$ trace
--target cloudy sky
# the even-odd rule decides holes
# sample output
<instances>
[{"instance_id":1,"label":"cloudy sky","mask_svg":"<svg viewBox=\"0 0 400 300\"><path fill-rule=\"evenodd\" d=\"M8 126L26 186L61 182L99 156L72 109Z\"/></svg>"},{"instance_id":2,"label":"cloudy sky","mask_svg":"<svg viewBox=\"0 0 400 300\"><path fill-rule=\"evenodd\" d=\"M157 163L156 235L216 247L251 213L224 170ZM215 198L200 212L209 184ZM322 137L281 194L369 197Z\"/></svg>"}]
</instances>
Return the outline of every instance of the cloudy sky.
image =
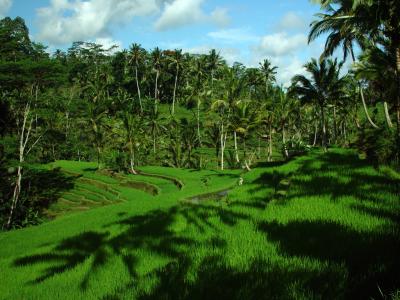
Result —
<instances>
[{"instance_id":1,"label":"cloudy sky","mask_svg":"<svg viewBox=\"0 0 400 300\"><path fill-rule=\"evenodd\" d=\"M311 57L320 56L323 42L319 40L307 46L308 27L319 7L306 0L144 0L0 0L0 17L8 16L12 17L21 16L26 20L33 40L48 45L51 51L57 48L66 49L74 41L92 41L108 46L115 44L127 49L133 42L139 43L148 50L158 46L164 49L180 49L194 53L206 53L213 48L217 49L230 64L238 60L248 66L257 66L262 59L268 58L279 67L278 79L280 83L286 84L294 74L303 72L302 65Z\"/></svg>"}]
</instances>

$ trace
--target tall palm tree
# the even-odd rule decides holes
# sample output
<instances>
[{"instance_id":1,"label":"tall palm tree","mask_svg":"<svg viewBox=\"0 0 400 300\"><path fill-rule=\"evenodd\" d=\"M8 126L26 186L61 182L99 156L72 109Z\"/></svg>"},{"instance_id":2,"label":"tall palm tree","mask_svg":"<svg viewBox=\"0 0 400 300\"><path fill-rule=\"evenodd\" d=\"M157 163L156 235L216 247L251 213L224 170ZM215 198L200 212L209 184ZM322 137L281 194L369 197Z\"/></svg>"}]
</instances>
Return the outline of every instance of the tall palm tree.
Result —
<instances>
[{"instance_id":1,"label":"tall palm tree","mask_svg":"<svg viewBox=\"0 0 400 300\"><path fill-rule=\"evenodd\" d=\"M209 53L207 57L207 66L211 74L211 95L213 95L214 81L215 73L218 69L220 67L224 65L224 62L221 56L220 57L220 53L217 53L215 49L212 49Z\"/></svg>"},{"instance_id":2,"label":"tall palm tree","mask_svg":"<svg viewBox=\"0 0 400 300\"><path fill-rule=\"evenodd\" d=\"M256 94L257 90L257 88L263 80L263 75L259 69L255 68L247 68L246 71L246 79L249 90L249 98L252 99L253 94Z\"/></svg>"},{"instance_id":3,"label":"tall palm tree","mask_svg":"<svg viewBox=\"0 0 400 300\"><path fill-rule=\"evenodd\" d=\"M201 94L205 94L206 89L204 85L204 80L206 76L206 74L205 70L206 64L205 58L203 55L202 57L196 58L193 65L192 66L192 70L191 70L194 77L193 94L195 94L197 99L197 131L199 143L201 144L200 121L200 116L201 100L200 98Z\"/></svg>"},{"instance_id":4,"label":"tall palm tree","mask_svg":"<svg viewBox=\"0 0 400 300\"><path fill-rule=\"evenodd\" d=\"M150 130L151 135L152 139L153 149L153 154L155 155L157 151L156 143L157 139L157 136L162 132L160 131L165 130L165 126L163 124L164 118L163 118L158 110L156 105L155 105L150 109L150 113L147 116L147 122L146 122Z\"/></svg>"},{"instance_id":5,"label":"tall palm tree","mask_svg":"<svg viewBox=\"0 0 400 300\"><path fill-rule=\"evenodd\" d=\"M341 66L336 60L323 60L319 63L314 58L304 66L306 70L310 75L309 79L303 75L297 75L293 77L292 82L291 92L299 96L301 101L304 103L312 101L319 107L320 113L322 133L322 146L326 151L327 143L327 136L325 110L326 106L329 100L338 96L341 92L344 81L339 75Z\"/></svg>"},{"instance_id":6,"label":"tall palm tree","mask_svg":"<svg viewBox=\"0 0 400 300\"><path fill-rule=\"evenodd\" d=\"M251 132L259 125L260 121L259 114L257 109L255 109L255 102L240 100L234 103L230 119L230 123L234 130L235 138L235 145L236 159L238 163L236 139L236 133L240 134L242 138L244 158L244 162L247 169L250 169L250 164L247 158L247 151L246 142Z\"/></svg>"},{"instance_id":7,"label":"tall palm tree","mask_svg":"<svg viewBox=\"0 0 400 300\"><path fill-rule=\"evenodd\" d=\"M229 124L228 122L229 118L229 105L227 101L223 100L217 100L212 103L211 108L212 111L216 111L217 112L219 117L218 124L219 130L218 130L220 135L219 138L220 139L219 143L221 151L220 166L222 171L223 169L224 171L224 154L226 145L227 133L227 128Z\"/></svg>"},{"instance_id":8,"label":"tall palm tree","mask_svg":"<svg viewBox=\"0 0 400 300\"><path fill-rule=\"evenodd\" d=\"M170 66L174 67L176 71L175 76L174 86L173 95L172 109L171 110L172 115L174 115L175 109L176 94L177 88L178 77L181 69L182 69L184 60L183 61L184 57L182 53L182 50L175 50L172 57L170 57Z\"/></svg>"},{"instance_id":9,"label":"tall palm tree","mask_svg":"<svg viewBox=\"0 0 400 300\"><path fill-rule=\"evenodd\" d=\"M286 159L290 158L289 157L289 153L287 145L289 132L292 127L294 127L295 120L299 115L298 110L299 106L297 101L288 93L284 91L282 87L276 87L274 90L274 112L276 115L276 120L278 128L281 130L282 138L283 151Z\"/></svg>"},{"instance_id":10,"label":"tall palm tree","mask_svg":"<svg viewBox=\"0 0 400 300\"><path fill-rule=\"evenodd\" d=\"M269 87L276 79L275 75L277 74L277 68L276 66L272 66L272 64L268 59L264 59L263 62L259 63L260 67L260 70L264 76L265 90L267 96L269 92Z\"/></svg>"},{"instance_id":11,"label":"tall palm tree","mask_svg":"<svg viewBox=\"0 0 400 300\"><path fill-rule=\"evenodd\" d=\"M139 101L141 113L143 113L143 110L141 98L141 92L139 84L138 73L138 69L141 62L143 58L143 49L140 44L135 43L131 45L130 50L130 57L129 64L130 64L134 63L135 69L135 75L137 90Z\"/></svg>"},{"instance_id":12,"label":"tall palm tree","mask_svg":"<svg viewBox=\"0 0 400 300\"><path fill-rule=\"evenodd\" d=\"M117 90L117 96L118 104L120 108L117 115L122 120L125 130L125 137L126 147L129 152L130 168L130 172L136 175L137 171L135 169L135 150L136 146L139 142L139 138L138 136L142 129L142 119L137 117L133 114L134 108L133 104L126 91L122 90Z\"/></svg>"},{"instance_id":13,"label":"tall palm tree","mask_svg":"<svg viewBox=\"0 0 400 300\"><path fill-rule=\"evenodd\" d=\"M345 60L350 53L353 63L356 62L354 51L354 44L356 44L362 48L364 48L365 40L366 38L363 24L367 23L365 11L361 12L359 11L363 9L359 7L355 9L355 1L351 0L320 0L321 7L328 13L323 13L317 14L318 20L311 23L311 28L308 39L309 43L313 41L321 35L324 34L329 33L325 43L325 47L323 52L321 58L331 56L337 48L341 47L343 52L343 59ZM359 83L359 90L364 111L368 121L375 128L379 128L372 120L369 114L364 95L361 83Z\"/></svg>"},{"instance_id":14,"label":"tall palm tree","mask_svg":"<svg viewBox=\"0 0 400 300\"><path fill-rule=\"evenodd\" d=\"M160 48L156 47L151 53L153 67L156 73L155 84L154 95L155 103L155 107L159 96L158 86L158 82L161 70L162 64L163 54Z\"/></svg>"},{"instance_id":15,"label":"tall palm tree","mask_svg":"<svg viewBox=\"0 0 400 300\"><path fill-rule=\"evenodd\" d=\"M360 60L354 67L354 73L358 79L367 79L374 92L381 100L382 98L385 113L386 121L389 128L393 127L390 116L387 101L394 100L396 99L397 86L396 75L396 59L393 52L390 50L391 46L389 40L384 38L379 42L379 46L369 42L364 52L360 56ZM396 102L392 101L393 110L395 111Z\"/></svg>"}]
</instances>

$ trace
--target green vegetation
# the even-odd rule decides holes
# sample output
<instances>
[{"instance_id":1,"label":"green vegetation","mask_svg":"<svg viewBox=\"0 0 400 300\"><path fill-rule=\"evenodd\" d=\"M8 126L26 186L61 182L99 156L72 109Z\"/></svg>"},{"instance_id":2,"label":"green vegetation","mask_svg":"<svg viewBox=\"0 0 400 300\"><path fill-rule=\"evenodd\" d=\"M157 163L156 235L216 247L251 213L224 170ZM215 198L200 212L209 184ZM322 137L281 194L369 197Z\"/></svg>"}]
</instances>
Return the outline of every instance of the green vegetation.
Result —
<instances>
[{"instance_id":1,"label":"green vegetation","mask_svg":"<svg viewBox=\"0 0 400 300\"><path fill-rule=\"evenodd\" d=\"M200 55L184 53L180 50L144 49L136 42L128 50L116 51L90 42L76 42L66 51L58 50L50 56L45 46L32 41L22 17L0 19L0 225L0 299L376 299L400 299L400 44L399 1L320 0L321 11L310 27L309 42L328 33L323 55L305 64L305 74L294 76L289 87L285 88L276 83L277 68L266 58L255 69L238 63L229 66L216 50ZM330 58L339 47L344 52L343 60ZM342 69L349 55L353 63L346 74Z\"/></svg>"},{"instance_id":2,"label":"green vegetation","mask_svg":"<svg viewBox=\"0 0 400 300\"><path fill-rule=\"evenodd\" d=\"M332 150L327 153L314 152L284 164L272 163L261 165L243 176L243 186L237 186L238 172L194 171L154 167L145 170L179 178L186 184L182 190L166 182L157 197L131 189L121 189L126 202L63 217L39 226L1 234L0 264L1 294L5 299L17 298L120 299L156 299L170 297L176 299L220 298L225 299L261 298L298 299L322 298L327 299L380 297L380 290L388 296L399 284L400 272L398 255L400 251L399 230L400 205L399 198L399 174L393 173L389 178L387 169L375 170L364 160L360 160L354 151ZM207 191L225 189L236 185L226 197L218 201L207 200L196 205L179 202L186 197ZM86 171L88 164L57 162L56 165L92 178L103 178L94 171Z\"/></svg>"}]
</instances>

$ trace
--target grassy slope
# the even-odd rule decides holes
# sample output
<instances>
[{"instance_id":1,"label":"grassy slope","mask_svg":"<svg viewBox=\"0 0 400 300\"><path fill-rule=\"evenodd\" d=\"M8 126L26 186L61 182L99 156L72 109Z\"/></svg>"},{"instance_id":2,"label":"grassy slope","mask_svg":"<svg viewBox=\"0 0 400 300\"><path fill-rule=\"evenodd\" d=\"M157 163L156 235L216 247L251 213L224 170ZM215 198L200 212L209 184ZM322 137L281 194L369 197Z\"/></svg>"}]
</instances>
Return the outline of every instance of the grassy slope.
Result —
<instances>
[{"instance_id":1,"label":"grassy slope","mask_svg":"<svg viewBox=\"0 0 400 300\"><path fill-rule=\"evenodd\" d=\"M206 202L201 205L175 205L179 197L205 192L202 176L211 175L212 189L226 187L236 181L237 175L224 175L211 171L197 172L153 167L144 171L179 177L187 184L183 190L162 194L156 197L142 196L135 197L132 191L128 202L96 209L62 218L43 225L0 235L0 298L76 299L86 298L99 299L141 299L178 298L197 299L211 298L228 299L262 299L359 298L378 297L378 285L385 293L400 285L399 237L399 179L373 169L349 151L336 150L324 155L316 153L293 160L289 164L261 166L244 176L244 186L235 188L224 202Z\"/></svg>"}]
</instances>

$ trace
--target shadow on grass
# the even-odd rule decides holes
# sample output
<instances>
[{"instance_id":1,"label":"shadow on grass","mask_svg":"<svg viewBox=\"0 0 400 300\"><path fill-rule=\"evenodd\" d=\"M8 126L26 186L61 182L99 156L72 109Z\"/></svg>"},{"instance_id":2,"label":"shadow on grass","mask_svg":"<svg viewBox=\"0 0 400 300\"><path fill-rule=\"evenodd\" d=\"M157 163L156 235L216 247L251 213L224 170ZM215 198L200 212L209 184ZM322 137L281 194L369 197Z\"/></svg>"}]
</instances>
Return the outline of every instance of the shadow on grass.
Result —
<instances>
[{"instance_id":1,"label":"shadow on grass","mask_svg":"<svg viewBox=\"0 0 400 300\"><path fill-rule=\"evenodd\" d=\"M118 226L121 230L119 234L110 236L108 231L102 232L87 232L65 239L50 251L45 253L22 257L13 262L14 266L18 267L44 263L50 265L43 270L41 275L28 284L38 284L52 277L66 272L83 264L89 260L91 262L89 269L80 283L81 290L86 290L90 283L91 277L113 257L120 258L131 277L132 284L137 280L136 267L137 263L141 258L134 255L134 251L139 249L143 252L153 253L172 261L177 261L189 263L190 251L199 247L209 247L217 249L225 248L225 242L217 237L211 237L204 241L199 241L191 237L180 234L188 224L192 224L202 232L209 230L218 230L208 219L214 217L219 217L220 221L229 226L234 226L240 219L245 219L247 215L226 211L219 207L204 205L187 205L174 207L167 211L159 210L153 211L147 214L127 217L117 222L105 225L104 229Z\"/></svg>"},{"instance_id":2,"label":"shadow on grass","mask_svg":"<svg viewBox=\"0 0 400 300\"><path fill-rule=\"evenodd\" d=\"M283 268L267 261L257 259L249 263L248 267L241 269L227 266L223 263L224 258L220 256L207 256L201 261L196 270L197 274L196 280L192 281L186 279L186 274L190 273L190 262L185 261L175 262L168 265L164 268L156 271L155 276L160 279L160 284L150 293L143 295L138 298L143 300L158 299L268 299L293 299L297 296L303 295L305 299L310 299L313 295L312 291L316 292L324 299L332 299L337 297L336 291L330 288L325 284L320 285L319 282L330 281L339 281L340 274L328 271L324 272L311 272L297 268ZM114 296L114 298L107 297L104 299L121 299ZM304 287L304 291L300 290Z\"/></svg>"},{"instance_id":3,"label":"shadow on grass","mask_svg":"<svg viewBox=\"0 0 400 300\"><path fill-rule=\"evenodd\" d=\"M388 194L396 195L400 195L400 181L393 179L387 177L373 169L366 160L361 160L351 151L343 153L330 152L319 156L318 160L310 159L306 160L296 173L292 182L297 188L290 194L289 199L297 197L325 195L330 196L332 200L336 200L341 197L352 196L361 202L368 201L381 204L387 201ZM316 160L319 164L315 165Z\"/></svg>"},{"instance_id":4,"label":"shadow on grass","mask_svg":"<svg viewBox=\"0 0 400 300\"><path fill-rule=\"evenodd\" d=\"M400 286L400 261L398 257L400 250L400 242L397 236L390 228L382 229L382 232L372 233L363 233L352 230L340 224L321 220L322 221L295 221L284 224L263 222L259 224L259 229L267 234L269 240L278 244L280 251L289 256L300 257L309 257L332 264L343 265L347 271L345 299L368 299L372 297L376 299L380 297L378 287L385 291L392 291Z\"/></svg>"},{"instance_id":5,"label":"shadow on grass","mask_svg":"<svg viewBox=\"0 0 400 300\"><path fill-rule=\"evenodd\" d=\"M74 188L74 181L79 177L66 175L58 168L51 170L47 170L29 169L23 177L23 189L24 195L37 210L42 212L45 209L49 208L51 204L57 201L63 192L67 191Z\"/></svg>"},{"instance_id":6,"label":"shadow on grass","mask_svg":"<svg viewBox=\"0 0 400 300\"><path fill-rule=\"evenodd\" d=\"M155 210L143 215L130 216L126 214L118 214L120 220L104 226L103 232L88 232L65 239L49 252L23 257L14 261L14 266L24 266L44 264L48 267L31 283L38 284L56 275L61 274L89 262L90 266L79 282L82 291L87 290L99 269L105 266L112 259L119 258L129 275L129 282L113 290L98 292L105 293L103 299L137 298L142 299L303 299L319 298L324 299L362 299L379 298L379 288L386 292L400 286L400 243L398 237L398 227L384 228L378 233L358 232L337 223L326 221L303 221L293 220L287 224L262 221L253 216L254 210L262 211L266 204L257 196L250 199L238 199L227 207L204 204L177 206L167 210ZM373 201L372 188L380 188L389 193L396 192L396 188L378 174L364 172L365 163L350 155L330 153L318 157L318 164L314 164L316 156L303 160L293 177L308 176L306 181L293 179L295 185L301 185L301 189L294 189L287 198L327 194L335 197L350 195L360 199L360 191L369 192L367 200ZM233 267L228 264L224 253L231 249L219 233L225 225L233 228L243 221L252 221L256 230L266 235L267 239L279 247L279 263L267 260L260 255L247 262L245 266ZM273 187L290 173L277 171L266 172L248 186L250 196L253 188L261 190ZM167 262L150 269L145 275L139 274L138 269L144 252L165 258ZM397 215L386 209L368 209L359 206L353 208L368 214L383 217L392 221L397 219ZM337 172L338 178L329 181L321 180L321 173L325 170ZM141 289L141 280L154 282L154 287ZM320 260L320 266L311 268L306 262ZM346 182L341 181L339 177L345 173L350 179ZM287 258L302 261L292 265ZM205 255L196 249L210 250ZM118 232L112 236L109 232Z\"/></svg>"}]
</instances>

